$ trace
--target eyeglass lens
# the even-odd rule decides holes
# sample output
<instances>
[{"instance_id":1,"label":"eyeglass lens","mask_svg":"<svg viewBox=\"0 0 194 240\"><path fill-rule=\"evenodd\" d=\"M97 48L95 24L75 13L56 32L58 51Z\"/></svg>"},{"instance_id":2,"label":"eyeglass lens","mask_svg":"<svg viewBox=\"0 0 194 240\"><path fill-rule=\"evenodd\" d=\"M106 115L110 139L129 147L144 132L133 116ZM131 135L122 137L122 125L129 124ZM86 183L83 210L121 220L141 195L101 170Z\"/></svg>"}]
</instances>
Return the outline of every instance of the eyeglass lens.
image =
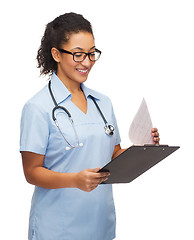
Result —
<instances>
[{"instance_id":1,"label":"eyeglass lens","mask_svg":"<svg viewBox=\"0 0 194 240\"><path fill-rule=\"evenodd\" d=\"M82 62L87 56L88 55L90 60L93 61L95 61L99 59L100 57L100 52L96 51L92 52L87 54L83 52L78 52L74 53L74 61L78 62Z\"/></svg>"}]
</instances>

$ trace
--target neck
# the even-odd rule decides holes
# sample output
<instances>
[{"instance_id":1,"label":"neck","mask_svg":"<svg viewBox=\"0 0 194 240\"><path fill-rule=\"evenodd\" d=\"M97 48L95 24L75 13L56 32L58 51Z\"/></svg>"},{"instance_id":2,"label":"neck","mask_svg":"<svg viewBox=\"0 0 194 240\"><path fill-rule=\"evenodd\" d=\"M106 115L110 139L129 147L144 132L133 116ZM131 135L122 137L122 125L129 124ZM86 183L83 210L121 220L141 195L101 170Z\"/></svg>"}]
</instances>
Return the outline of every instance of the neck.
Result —
<instances>
[{"instance_id":1,"label":"neck","mask_svg":"<svg viewBox=\"0 0 194 240\"><path fill-rule=\"evenodd\" d=\"M75 82L71 80L70 80L63 76L64 75L59 73L61 72L58 73L58 71L56 75L58 76L58 77L63 83L70 92L71 94L75 94L81 91L82 91L81 88L81 84L77 82Z\"/></svg>"}]
</instances>

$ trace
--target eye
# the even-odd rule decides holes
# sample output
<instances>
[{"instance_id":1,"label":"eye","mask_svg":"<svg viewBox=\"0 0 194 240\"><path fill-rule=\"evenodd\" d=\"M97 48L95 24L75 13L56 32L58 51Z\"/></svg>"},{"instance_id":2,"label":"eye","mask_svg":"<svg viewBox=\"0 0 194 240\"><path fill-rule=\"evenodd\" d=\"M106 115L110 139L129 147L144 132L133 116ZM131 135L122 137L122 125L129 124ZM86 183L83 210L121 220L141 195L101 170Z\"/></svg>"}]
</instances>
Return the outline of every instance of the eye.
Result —
<instances>
[{"instance_id":1,"label":"eye","mask_svg":"<svg viewBox=\"0 0 194 240\"><path fill-rule=\"evenodd\" d=\"M80 52L76 52L75 54L74 52L74 56L77 58L81 58L80 59L84 57L85 54Z\"/></svg>"},{"instance_id":2,"label":"eye","mask_svg":"<svg viewBox=\"0 0 194 240\"><path fill-rule=\"evenodd\" d=\"M90 57L92 60L96 60L95 59L96 52L92 52L90 53Z\"/></svg>"}]
</instances>

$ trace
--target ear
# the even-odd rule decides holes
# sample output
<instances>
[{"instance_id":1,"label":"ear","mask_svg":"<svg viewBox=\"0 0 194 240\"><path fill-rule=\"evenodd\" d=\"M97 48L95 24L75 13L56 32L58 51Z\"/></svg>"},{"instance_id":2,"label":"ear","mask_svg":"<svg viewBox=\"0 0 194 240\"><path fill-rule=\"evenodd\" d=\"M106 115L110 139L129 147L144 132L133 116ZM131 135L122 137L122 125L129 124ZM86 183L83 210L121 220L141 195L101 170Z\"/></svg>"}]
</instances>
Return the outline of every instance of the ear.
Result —
<instances>
[{"instance_id":1,"label":"ear","mask_svg":"<svg viewBox=\"0 0 194 240\"><path fill-rule=\"evenodd\" d=\"M61 57L60 53L58 49L53 47L51 50L51 53L54 60L58 63L60 62L61 58Z\"/></svg>"}]
</instances>

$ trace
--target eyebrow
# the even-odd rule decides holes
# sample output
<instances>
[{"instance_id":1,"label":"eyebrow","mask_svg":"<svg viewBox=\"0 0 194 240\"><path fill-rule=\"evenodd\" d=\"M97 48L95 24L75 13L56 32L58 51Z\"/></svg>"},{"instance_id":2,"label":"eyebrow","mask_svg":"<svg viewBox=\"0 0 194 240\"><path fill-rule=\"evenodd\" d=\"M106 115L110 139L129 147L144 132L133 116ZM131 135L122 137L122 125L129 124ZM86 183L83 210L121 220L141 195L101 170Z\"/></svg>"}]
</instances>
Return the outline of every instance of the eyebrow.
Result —
<instances>
[{"instance_id":1,"label":"eyebrow","mask_svg":"<svg viewBox=\"0 0 194 240\"><path fill-rule=\"evenodd\" d=\"M78 50L83 51L84 49L80 47L76 47L71 50ZM90 50L95 49L95 46L94 46L90 48Z\"/></svg>"}]
</instances>

